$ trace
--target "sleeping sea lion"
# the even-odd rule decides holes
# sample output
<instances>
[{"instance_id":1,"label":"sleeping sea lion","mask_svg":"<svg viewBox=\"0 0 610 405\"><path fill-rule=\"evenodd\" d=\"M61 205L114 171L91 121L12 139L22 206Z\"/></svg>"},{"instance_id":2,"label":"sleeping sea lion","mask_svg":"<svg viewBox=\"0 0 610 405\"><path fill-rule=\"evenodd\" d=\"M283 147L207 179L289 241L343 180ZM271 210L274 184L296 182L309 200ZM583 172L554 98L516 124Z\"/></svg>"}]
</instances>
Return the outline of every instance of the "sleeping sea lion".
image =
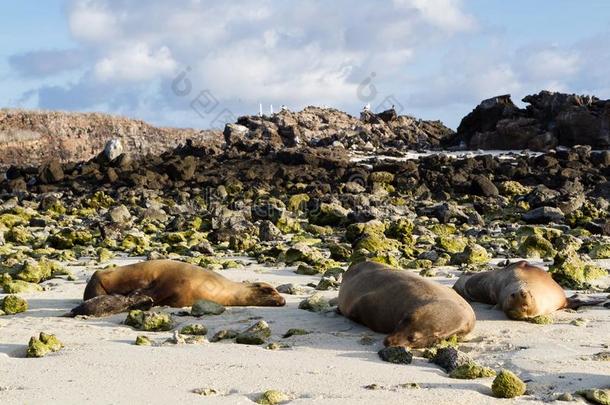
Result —
<instances>
[{"instance_id":1,"label":"sleeping sea lion","mask_svg":"<svg viewBox=\"0 0 610 405\"><path fill-rule=\"evenodd\" d=\"M470 305L452 289L433 282L411 272L400 270L375 262L363 262L351 266L343 276L343 280L340 287L338 301L339 310L343 315L376 331L389 334L384 341L385 346L404 346L414 348L430 347L439 341L454 335L463 336L473 330L475 322L475 315Z\"/></svg>"},{"instance_id":2,"label":"sleeping sea lion","mask_svg":"<svg viewBox=\"0 0 610 405\"><path fill-rule=\"evenodd\" d=\"M170 260L152 260L95 272L88 283L84 293L84 301L98 296L116 294L126 296L136 293L152 298L154 305L159 306L184 307L193 305L195 301L202 299L213 301L224 306L285 306L285 299L269 284L260 282L252 283L241 283L232 281L213 271L192 264Z\"/></svg>"},{"instance_id":3,"label":"sleeping sea lion","mask_svg":"<svg viewBox=\"0 0 610 405\"><path fill-rule=\"evenodd\" d=\"M541 268L531 265L526 261L519 261L501 269L471 274L464 274L458 279L453 288L463 297L468 300L495 305L505 313L511 319L525 319L548 314L563 308L577 308L584 305L594 305L604 301L594 300L587 302L575 296L567 298L562 287L554 281L550 274Z\"/></svg>"},{"instance_id":4,"label":"sleeping sea lion","mask_svg":"<svg viewBox=\"0 0 610 405\"><path fill-rule=\"evenodd\" d=\"M133 294L128 296L113 294L111 295L102 295L86 300L80 305L74 308L65 316L74 317L80 315L99 317L109 316L118 313L137 309L142 310L149 310L153 305L153 301L151 297L139 294Z\"/></svg>"}]
</instances>

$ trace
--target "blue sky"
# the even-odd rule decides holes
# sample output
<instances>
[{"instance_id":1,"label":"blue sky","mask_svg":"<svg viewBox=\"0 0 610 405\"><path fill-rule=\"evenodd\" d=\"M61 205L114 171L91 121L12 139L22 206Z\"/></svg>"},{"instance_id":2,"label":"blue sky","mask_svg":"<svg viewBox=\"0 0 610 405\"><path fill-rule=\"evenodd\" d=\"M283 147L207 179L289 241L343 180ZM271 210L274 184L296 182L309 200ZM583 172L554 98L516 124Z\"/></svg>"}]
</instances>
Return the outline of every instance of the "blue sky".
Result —
<instances>
[{"instance_id":1,"label":"blue sky","mask_svg":"<svg viewBox=\"0 0 610 405\"><path fill-rule=\"evenodd\" d=\"M106 112L141 118L159 125L205 128L218 127L240 115L257 113L259 103L277 108L283 103L295 110L311 104L334 106L355 114L368 102L375 110L394 104L404 113L427 119L440 119L453 128L481 99L511 92L515 101L542 89L591 94L610 99L610 3L605 0L578 2L566 0L511 1L485 0L381 0L370 2L306 0L297 3L278 0L237 0L222 2L207 0L146 1L126 0L22 0L18 2L5 2L0 20L0 106Z\"/></svg>"}]
</instances>

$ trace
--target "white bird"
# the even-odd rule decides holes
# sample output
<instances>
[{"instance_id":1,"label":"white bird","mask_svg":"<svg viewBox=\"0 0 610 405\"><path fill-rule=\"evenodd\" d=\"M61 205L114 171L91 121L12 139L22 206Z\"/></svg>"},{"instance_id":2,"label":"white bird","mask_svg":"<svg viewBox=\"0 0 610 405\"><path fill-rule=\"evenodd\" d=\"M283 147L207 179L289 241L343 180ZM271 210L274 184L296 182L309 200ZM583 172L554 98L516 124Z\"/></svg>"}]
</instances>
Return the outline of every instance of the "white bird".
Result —
<instances>
[{"instance_id":1,"label":"white bird","mask_svg":"<svg viewBox=\"0 0 610 405\"><path fill-rule=\"evenodd\" d=\"M363 107L363 111L370 111L371 107L370 103L368 103Z\"/></svg>"}]
</instances>

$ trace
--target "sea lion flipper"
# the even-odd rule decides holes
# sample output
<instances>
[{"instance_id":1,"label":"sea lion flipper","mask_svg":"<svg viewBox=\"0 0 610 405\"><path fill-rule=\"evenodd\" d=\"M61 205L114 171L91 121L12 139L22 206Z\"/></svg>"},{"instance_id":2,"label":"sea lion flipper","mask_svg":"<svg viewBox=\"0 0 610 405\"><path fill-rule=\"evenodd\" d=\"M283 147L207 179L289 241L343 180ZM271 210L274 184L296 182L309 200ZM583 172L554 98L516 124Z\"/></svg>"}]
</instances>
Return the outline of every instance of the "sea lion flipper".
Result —
<instances>
[{"instance_id":1,"label":"sea lion flipper","mask_svg":"<svg viewBox=\"0 0 610 405\"><path fill-rule=\"evenodd\" d=\"M566 308L573 309L577 309L584 306L595 306L603 303L607 301L607 298L598 298L584 297L578 294L574 294L574 295L566 299Z\"/></svg>"}]
</instances>

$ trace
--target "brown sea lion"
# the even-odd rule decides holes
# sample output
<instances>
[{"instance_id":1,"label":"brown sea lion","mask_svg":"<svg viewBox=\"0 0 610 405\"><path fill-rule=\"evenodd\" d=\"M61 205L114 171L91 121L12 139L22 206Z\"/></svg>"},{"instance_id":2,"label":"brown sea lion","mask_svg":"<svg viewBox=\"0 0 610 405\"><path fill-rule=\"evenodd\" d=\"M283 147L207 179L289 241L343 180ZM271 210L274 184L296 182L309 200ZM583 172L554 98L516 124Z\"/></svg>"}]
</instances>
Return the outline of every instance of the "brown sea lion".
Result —
<instances>
[{"instance_id":1,"label":"brown sea lion","mask_svg":"<svg viewBox=\"0 0 610 405\"><path fill-rule=\"evenodd\" d=\"M117 294L126 296L135 293L151 297L155 306L164 305L175 307L181 307L192 306L195 301L202 299L209 300L225 306L285 306L285 299L269 284L260 282L252 283L244 283L234 282L215 272L192 264L170 260L152 260L95 272L88 283L84 293L84 301L102 295Z\"/></svg>"},{"instance_id":2,"label":"brown sea lion","mask_svg":"<svg viewBox=\"0 0 610 405\"><path fill-rule=\"evenodd\" d=\"M467 300L495 305L505 313L511 319L525 319L552 313L563 308L577 308L584 305L594 305L604 301L594 300L588 302L575 296L567 298L563 289L544 269L531 265L526 261L519 261L501 269L471 274L464 274L458 279L453 288Z\"/></svg>"},{"instance_id":3,"label":"brown sea lion","mask_svg":"<svg viewBox=\"0 0 610 405\"><path fill-rule=\"evenodd\" d=\"M153 298L139 294L133 294L128 296L113 294L111 295L101 295L87 300L78 306L72 309L66 316L73 317L83 315L97 317L102 317L137 309L142 310L149 310L153 305Z\"/></svg>"},{"instance_id":4,"label":"brown sea lion","mask_svg":"<svg viewBox=\"0 0 610 405\"><path fill-rule=\"evenodd\" d=\"M429 347L441 340L454 335L463 336L469 333L474 327L476 318L471 306L452 289L433 282L411 272L395 269L385 265L373 262L363 262L351 266L343 276L343 280L340 287L338 301L339 310L343 315L376 331L389 334L384 341L385 346L404 346L414 348Z\"/></svg>"}]
</instances>

